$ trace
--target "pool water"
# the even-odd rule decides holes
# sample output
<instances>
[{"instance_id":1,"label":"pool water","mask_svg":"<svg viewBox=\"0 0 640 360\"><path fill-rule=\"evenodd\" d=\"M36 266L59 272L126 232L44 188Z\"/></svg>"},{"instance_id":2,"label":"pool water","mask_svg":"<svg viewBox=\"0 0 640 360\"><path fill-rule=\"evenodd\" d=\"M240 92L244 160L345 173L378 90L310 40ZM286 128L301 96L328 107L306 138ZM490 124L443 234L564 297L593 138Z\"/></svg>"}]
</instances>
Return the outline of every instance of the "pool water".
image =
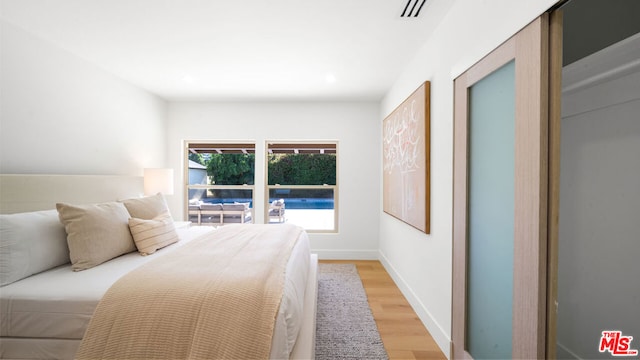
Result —
<instances>
[{"instance_id":1,"label":"pool water","mask_svg":"<svg viewBox=\"0 0 640 360\"><path fill-rule=\"evenodd\" d=\"M284 200L286 209L334 209L334 199L320 198L288 198ZM221 199L217 198L209 198L207 199L203 199L204 202L209 203L232 203L236 202L245 203L250 203L250 207L253 207L252 199L236 198L225 198ZM278 199L270 199L270 203L272 202Z\"/></svg>"}]
</instances>

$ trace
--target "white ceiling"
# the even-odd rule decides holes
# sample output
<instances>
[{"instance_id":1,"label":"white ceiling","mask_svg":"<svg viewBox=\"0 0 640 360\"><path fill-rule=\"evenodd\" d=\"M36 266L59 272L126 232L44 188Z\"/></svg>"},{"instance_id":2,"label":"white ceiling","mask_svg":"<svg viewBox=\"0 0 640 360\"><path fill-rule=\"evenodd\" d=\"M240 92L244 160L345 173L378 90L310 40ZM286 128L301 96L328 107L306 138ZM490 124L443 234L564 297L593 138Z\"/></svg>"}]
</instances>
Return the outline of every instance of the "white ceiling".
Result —
<instances>
[{"instance_id":1,"label":"white ceiling","mask_svg":"<svg viewBox=\"0 0 640 360\"><path fill-rule=\"evenodd\" d=\"M400 17L408 0L84 0L0 0L0 13L3 20L30 32L138 86L169 100L202 99L227 100L380 100L451 6L454 0L427 0L418 17Z\"/></svg>"}]
</instances>

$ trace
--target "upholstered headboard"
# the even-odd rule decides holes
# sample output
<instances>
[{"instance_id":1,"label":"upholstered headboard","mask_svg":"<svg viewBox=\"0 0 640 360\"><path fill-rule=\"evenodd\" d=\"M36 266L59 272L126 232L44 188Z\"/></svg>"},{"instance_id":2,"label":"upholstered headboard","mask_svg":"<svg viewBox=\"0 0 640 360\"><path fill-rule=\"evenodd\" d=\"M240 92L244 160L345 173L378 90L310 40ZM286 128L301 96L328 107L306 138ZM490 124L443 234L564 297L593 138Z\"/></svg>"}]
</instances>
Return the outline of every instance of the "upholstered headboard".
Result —
<instances>
[{"instance_id":1,"label":"upholstered headboard","mask_svg":"<svg viewBox=\"0 0 640 360\"><path fill-rule=\"evenodd\" d=\"M0 213L4 214L51 209L55 209L55 203L62 202L77 204L86 204L118 200L141 196L143 192L143 176L95 175L51 175L21 174L0 174Z\"/></svg>"}]
</instances>

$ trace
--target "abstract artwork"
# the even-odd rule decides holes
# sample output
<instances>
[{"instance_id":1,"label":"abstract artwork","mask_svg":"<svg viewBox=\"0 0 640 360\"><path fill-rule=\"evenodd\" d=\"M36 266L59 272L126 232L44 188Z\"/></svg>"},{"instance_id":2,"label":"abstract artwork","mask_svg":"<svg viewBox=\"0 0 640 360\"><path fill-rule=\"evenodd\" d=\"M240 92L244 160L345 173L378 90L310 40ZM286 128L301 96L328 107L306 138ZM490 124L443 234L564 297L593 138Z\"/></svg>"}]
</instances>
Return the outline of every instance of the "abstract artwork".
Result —
<instances>
[{"instance_id":1,"label":"abstract artwork","mask_svg":"<svg viewBox=\"0 0 640 360\"><path fill-rule=\"evenodd\" d=\"M430 233L430 86L430 82L426 81L416 90L383 121L383 211L426 233Z\"/></svg>"}]
</instances>

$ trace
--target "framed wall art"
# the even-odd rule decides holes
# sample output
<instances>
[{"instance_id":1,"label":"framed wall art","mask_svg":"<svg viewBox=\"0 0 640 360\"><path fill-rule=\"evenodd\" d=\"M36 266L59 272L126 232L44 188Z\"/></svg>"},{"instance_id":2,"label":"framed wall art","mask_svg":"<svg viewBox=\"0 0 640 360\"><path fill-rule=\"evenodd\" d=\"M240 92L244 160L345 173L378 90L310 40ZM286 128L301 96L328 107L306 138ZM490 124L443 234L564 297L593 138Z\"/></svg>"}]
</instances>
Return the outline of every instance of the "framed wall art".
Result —
<instances>
[{"instance_id":1,"label":"framed wall art","mask_svg":"<svg viewBox=\"0 0 640 360\"><path fill-rule=\"evenodd\" d=\"M416 228L430 234L430 82L426 81L417 89L389 115L383 121L383 211Z\"/></svg>"}]
</instances>

